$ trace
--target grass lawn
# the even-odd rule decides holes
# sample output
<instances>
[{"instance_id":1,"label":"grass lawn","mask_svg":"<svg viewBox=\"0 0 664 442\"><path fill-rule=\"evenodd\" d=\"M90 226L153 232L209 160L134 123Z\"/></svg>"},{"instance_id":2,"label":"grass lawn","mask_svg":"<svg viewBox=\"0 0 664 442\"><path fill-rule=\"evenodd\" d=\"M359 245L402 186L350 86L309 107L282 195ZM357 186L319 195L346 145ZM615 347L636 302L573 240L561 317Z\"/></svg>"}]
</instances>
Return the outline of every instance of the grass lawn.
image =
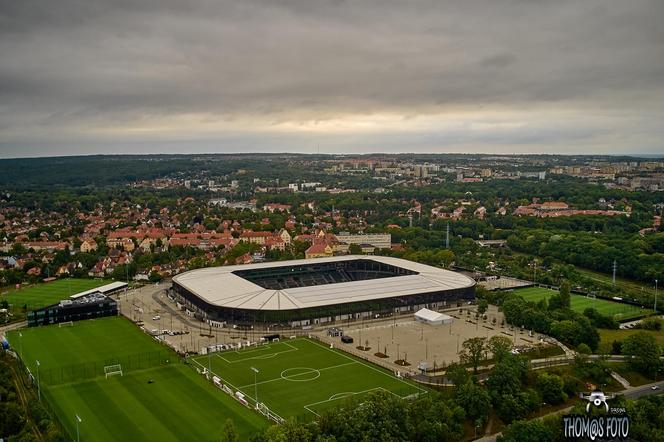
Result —
<instances>
[{"instance_id":1,"label":"grass lawn","mask_svg":"<svg viewBox=\"0 0 664 442\"><path fill-rule=\"evenodd\" d=\"M651 335L655 337L660 346L664 346L664 332L662 331L643 330L635 329L623 329L613 330L603 329L599 329L600 339L601 344L611 345L613 341L624 341L624 339L630 336L639 332L644 332Z\"/></svg>"},{"instance_id":2,"label":"grass lawn","mask_svg":"<svg viewBox=\"0 0 664 442\"><path fill-rule=\"evenodd\" d=\"M642 374L637 372L630 369L626 363L608 363L614 371L615 371L629 382L631 386L638 386L654 382L656 381L647 377Z\"/></svg>"},{"instance_id":3,"label":"grass lawn","mask_svg":"<svg viewBox=\"0 0 664 442\"><path fill-rule=\"evenodd\" d=\"M42 392L72 438L76 435L74 417L77 413L83 421L80 425L81 439L101 441L112 440L130 441L139 440L219 440L225 420L231 418L243 438L269 425L267 420L216 388L193 370L180 362L176 354L141 331L123 316L75 322L73 326L46 326L9 332L8 338L13 348L18 351L34 375L39 376ZM122 364L123 375L105 378L103 366L118 362ZM40 361L38 373L36 360Z\"/></svg>"},{"instance_id":4,"label":"grass lawn","mask_svg":"<svg viewBox=\"0 0 664 442\"><path fill-rule=\"evenodd\" d=\"M104 285L108 284L109 280L89 279L80 279L68 278L66 279L61 279L47 283L43 283L19 289L12 289L7 292L1 293L0 300L7 300L14 310L20 309L27 304L28 310L32 310L56 303L74 294Z\"/></svg>"},{"instance_id":5,"label":"grass lawn","mask_svg":"<svg viewBox=\"0 0 664 442\"><path fill-rule=\"evenodd\" d=\"M253 405L257 393L259 402L263 403L273 412L283 418L294 416L314 417L329 408L343 406L349 397L358 400L371 391L384 390L401 397L417 394L426 393L425 389L407 381L397 378L394 374L312 340L301 338L237 350L230 350L197 357L192 360L201 370L211 367L212 373L218 376L234 391L240 390ZM259 371L254 372L252 367Z\"/></svg>"},{"instance_id":6,"label":"grass lawn","mask_svg":"<svg viewBox=\"0 0 664 442\"><path fill-rule=\"evenodd\" d=\"M590 307L595 309L602 314L610 316L619 321L625 320L649 314L653 310L643 309L639 307L598 298L590 298L580 295L571 294L571 309L581 314L585 309ZM516 289L512 292L521 296L528 301L537 302L543 299L547 299L554 294L558 294L558 291L539 287L526 287L528 288Z\"/></svg>"},{"instance_id":7,"label":"grass lawn","mask_svg":"<svg viewBox=\"0 0 664 442\"><path fill-rule=\"evenodd\" d=\"M8 332L8 339L12 347L21 354L23 360L34 374L36 371L36 360L40 360L40 372L43 382L50 384L74 381L81 378L88 378L104 375L103 366L119 363L123 364L123 371L152 367L168 360L177 361L177 355L166 347L159 344L146 334L139 331L134 324L122 317L108 317L98 319L74 322L72 326L51 326L30 328Z\"/></svg>"},{"instance_id":8,"label":"grass lawn","mask_svg":"<svg viewBox=\"0 0 664 442\"><path fill-rule=\"evenodd\" d=\"M225 419L232 419L241 439L246 441L250 435L268 426L269 422L257 413L246 409L228 395L212 387L210 383L190 368L180 364L176 364L129 373L121 377L101 378L73 384L65 384L48 388L46 392L47 397L70 434L76 436L75 415L79 416L82 421L79 426L82 441L106 441L110 440L125 441L207 441L220 440Z\"/></svg>"}]
</instances>

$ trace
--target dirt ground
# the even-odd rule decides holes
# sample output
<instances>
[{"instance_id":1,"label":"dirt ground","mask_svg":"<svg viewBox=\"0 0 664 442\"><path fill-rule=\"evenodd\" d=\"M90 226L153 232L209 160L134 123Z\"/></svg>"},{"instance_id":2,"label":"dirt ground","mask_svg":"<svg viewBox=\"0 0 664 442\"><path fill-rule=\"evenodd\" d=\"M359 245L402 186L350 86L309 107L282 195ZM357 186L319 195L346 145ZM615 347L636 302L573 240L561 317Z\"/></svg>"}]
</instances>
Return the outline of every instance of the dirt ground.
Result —
<instances>
[{"instance_id":1,"label":"dirt ground","mask_svg":"<svg viewBox=\"0 0 664 442\"><path fill-rule=\"evenodd\" d=\"M406 315L386 321L339 326L345 334L354 338L354 344L342 344L339 338L327 338L327 342L336 342L338 348L364 346L372 347L364 354L384 365L386 361L398 367L393 361L404 359L411 364L411 368L417 368L421 362L427 362L429 369L444 366L459 360L458 354L462 347L464 340L475 337L489 338L496 335L509 337L517 347L533 347L539 343L540 334L531 334L526 330L515 329L507 325L502 326L503 316L495 306L490 306L485 320L475 321L475 306L464 306L461 314L458 308L443 312L455 317L453 323L435 326L415 321L413 314ZM380 358L373 355L378 352L388 355L388 358ZM321 336L325 335L325 331L318 331Z\"/></svg>"},{"instance_id":2,"label":"dirt ground","mask_svg":"<svg viewBox=\"0 0 664 442\"><path fill-rule=\"evenodd\" d=\"M493 305L488 308L486 320L475 321L475 306L463 306L461 314L458 307L444 312L456 317L451 325L432 326L415 321L412 312L394 317L362 322L334 324L356 340L353 344L342 344L339 338L325 339L342 348L349 345L354 351L356 346L368 344L371 350L361 353L384 365L404 358L414 369L424 360L432 368L458 361L458 352L464 340L474 337L488 337L499 335L510 337L516 346L535 346L539 341L540 335L529 336L528 332L501 325L504 316ZM253 330L238 330L230 327L212 328L179 310L167 296L165 291L171 284L163 283L147 285L121 293L118 297L120 313L132 320L141 323L147 332L159 330L161 338L178 351L200 352L203 347L215 344L226 344L250 341L254 342L270 331L257 328ZM326 338L328 325L313 330L301 331L297 334L315 334ZM378 351L387 354L389 358L379 358L372 355ZM161 334L163 330L172 331L175 335Z\"/></svg>"}]
</instances>

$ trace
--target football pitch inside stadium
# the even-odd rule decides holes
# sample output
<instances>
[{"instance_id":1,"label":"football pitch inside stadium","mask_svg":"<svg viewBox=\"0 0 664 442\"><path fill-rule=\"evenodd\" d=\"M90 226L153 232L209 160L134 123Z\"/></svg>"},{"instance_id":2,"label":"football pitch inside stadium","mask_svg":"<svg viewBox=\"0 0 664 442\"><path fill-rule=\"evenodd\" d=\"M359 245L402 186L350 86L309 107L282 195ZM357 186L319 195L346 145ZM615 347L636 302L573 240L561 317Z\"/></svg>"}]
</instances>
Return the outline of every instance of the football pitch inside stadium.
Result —
<instances>
[{"instance_id":1,"label":"football pitch inside stadium","mask_svg":"<svg viewBox=\"0 0 664 442\"><path fill-rule=\"evenodd\" d=\"M298 338L219 352L193 358L192 362L202 371L209 370L234 392L240 391L252 407L256 405L256 398L273 413L282 418L297 417L314 418L329 408L342 406L350 399L358 401L371 392L384 391L403 398L423 394L426 390L385 370L350 356L343 352L316 341L304 338Z\"/></svg>"},{"instance_id":2,"label":"football pitch inside stadium","mask_svg":"<svg viewBox=\"0 0 664 442\"><path fill-rule=\"evenodd\" d=\"M19 353L35 379L39 379L43 400L54 411L72 439L76 439L77 425L82 440L106 441L111 440L219 440L225 420L231 418L242 440L269 425L267 420L218 389L180 361L175 353L138 329L134 324L121 316L76 322L68 326L50 326L24 329L10 332L8 338L13 349ZM107 377L105 368L115 366L112 376Z\"/></svg>"},{"instance_id":3,"label":"football pitch inside stadium","mask_svg":"<svg viewBox=\"0 0 664 442\"><path fill-rule=\"evenodd\" d=\"M571 308L576 312L581 313L588 308L593 308L603 315L610 316L619 321L635 318L652 312L652 310L646 309L631 305L593 297L588 297L576 294L571 294ZM554 294L558 294L558 291L541 287L526 287L528 288L516 289L512 292L519 295L527 301L534 302L538 302L543 299L547 299Z\"/></svg>"},{"instance_id":4,"label":"football pitch inside stadium","mask_svg":"<svg viewBox=\"0 0 664 442\"><path fill-rule=\"evenodd\" d=\"M58 302L72 295L110 283L108 280L94 279L81 279L67 278L23 288L10 290L7 294L3 294L1 299L5 300L16 309L25 306L30 310L41 308Z\"/></svg>"}]
</instances>

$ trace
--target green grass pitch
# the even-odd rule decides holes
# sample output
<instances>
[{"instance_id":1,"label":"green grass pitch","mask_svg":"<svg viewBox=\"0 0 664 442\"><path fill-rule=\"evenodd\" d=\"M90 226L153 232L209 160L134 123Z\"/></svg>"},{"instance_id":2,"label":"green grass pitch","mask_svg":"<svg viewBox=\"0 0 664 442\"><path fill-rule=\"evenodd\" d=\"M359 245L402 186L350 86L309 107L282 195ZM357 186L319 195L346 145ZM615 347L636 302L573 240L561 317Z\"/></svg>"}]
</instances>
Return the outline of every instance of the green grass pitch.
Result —
<instances>
[{"instance_id":1,"label":"green grass pitch","mask_svg":"<svg viewBox=\"0 0 664 442\"><path fill-rule=\"evenodd\" d=\"M127 441L140 440L219 440L224 423L229 418L233 420L238 431L243 439L269 425L268 421L215 387L189 367L180 363L177 355L142 332L122 316L76 322L71 326L48 326L9 332L8 338L13 349L19 352L33 374L37 375L36 359L40 361L39 372L42 393L72 437L76 436L75 415L81 416L82 421L79 425L82 440L100 441L115 440ZM142 363L128 370L123 363L123 376L105 377L103 367L115 359L121 362L134 360L142 355ZM160 358L146 359L144 355L159 354Z\"/></svg>"},{"instance_id":2,"label":"green grass pitch","mask_svg":"<svg viewBox=\"0 0 664 442\"><path fill-rule=\"evenodd\" d=\"M612 316L617 320L626 320L632 318L638 317L651 312L651 310L639 308L639 307L598 298L591 298L581 295L571 294L571 307L575 312L582 313L587 308L594 308L603 315ZM528 301L537 302L543 299L548 299L551 295L559 293L558 291L540 287L529 287L521 289L516 289L512 292L521 296Z\"/></svg>"},{"instance_id":3,"label":"green grass pitch","mask_svg":"<svg viewBox=\"0 0 664 442\"><path fill-rule=\"evenodd\" d=\"M19 289L14 289L2 294L0 299L5 300L16 309L27 305L28 309L32 310L56 303L74 294L104 285L108 284L109 280L67 278Z\"/></svg>"},{"instance_id":4,"label":"green grass pitch","mask_svg":"<svg viewBox=\"0 0 664 442\"><path fill-rule=\"evenodd\" d=\"M362 396L372 391L383 390L404 398L411 395L426 393L426 390L408 381L398 378L394 374L312 340L300 338L235 350L229 350L196 357L192 361L202 371L210 367L213 374L219 376L226 385L243 393L251 405L255 405L255 397L282 418L297 417L313 418L327 409L344 405L348 399L361 400ZM259 371L255 375L252 367Z\"/></svg>"},{"instance_id":5,"label":"green grass pitch","mask_svg":"<svg viewBox=\"0 0 664 442\"><path fill-rule=\"evenodd\" d=\"M109 317L91 320L74 322L72 326L53 326L29 328L8 332L8 339L12 347L21 354L22 359L32 372L36 374L36 360L40 361L40 370L46 383L52 378L55 383L74 381L82 376L76 370L68 376L70 369L81 367L97 367L99 375L103 375L103 366L124 362L127 366L134 359L148 359L152 354L159 354L176 360L177 356L167 348L155 342L153 338L139 331L133 323L121 317ZM160 361L144 361L141 367L147 368L151 366L158 365ZM87 373L91 378L95 374Z\"/></svg>"}]
</instances>

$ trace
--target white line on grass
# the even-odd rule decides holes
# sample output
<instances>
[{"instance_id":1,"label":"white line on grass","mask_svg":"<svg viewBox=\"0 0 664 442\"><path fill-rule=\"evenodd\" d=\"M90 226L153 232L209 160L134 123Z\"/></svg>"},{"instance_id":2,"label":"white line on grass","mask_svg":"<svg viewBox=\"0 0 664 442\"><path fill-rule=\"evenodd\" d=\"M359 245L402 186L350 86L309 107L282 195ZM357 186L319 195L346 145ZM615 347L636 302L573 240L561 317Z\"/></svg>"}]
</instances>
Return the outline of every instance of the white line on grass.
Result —
<instances>
[{"instance_id":1,"label":"white line on grass","mask_svg":"<svg viewBox=\"0 0 664 442\"><path fill-rule=\"evenodd\" d=\"M299 349L288 344L284 343L286 346L290 347L290 349L257 356L249 357L232 361L230 361L221 355L225 352L216 353L216 355L227 363L232 364L250 360L268 359L276 356L283 353L287 353L300 350ZM237 354L256 352L257 350L245 351L247 352L241 351L236 350L232 353Z\"/></svg>"},{"instance_id":2,"label":"white line on grass","mask_svg":"<svg viewBox=\"0 0 664 442\"><path fill-rule=\"evenodd\" d=\"M322 345L315 341L311 340L311 343L320 347L328 351L332 351L332 352L357 363L363 365L368 368L384 375L394 380L393 376L388 374L381 370L366 364L347 355L343 354L341 350L335 351L337 352L331 350L327 347ZM427 393L427 391L417 386L397 378L401 382L407 385L415 388L422 393Z\"/></svg>"},{"instance_id":3,"label":"white line on grass","mask_svg":"<svg viewBox=\"0 0 664 442\"><path fill-rule=\"evenodd\" d=\"M320 371L324 371L338 368L358 363L357 361L353 361L353 362L346 363L328 367L321 368L316 370ZM283 380L287 380L279 376L279 378L276 378L264 381L259 382L255 385L260 385L273 382ZM244 388L253 387L255 383L251 383L244 386L240 387L240 389Z\"/></svg>"},{"instance_id":4,"label":"white line on grass","mask_svg":"<svg viewBox=\"0 0 664 442\"><path fill-rule=\"evenodd\" d=\"M390 393L400 398L401 397L390 391L382 387L376 387L358 392L345 392L339 393L332 395L329 399L308 404L303 406L303 408L319 417L321 416L310 408L311 407L330 402L339 401L337 400L342 399L348 397L367 393L378 390L382 390Z\"/></svg>"}]
</instances>

